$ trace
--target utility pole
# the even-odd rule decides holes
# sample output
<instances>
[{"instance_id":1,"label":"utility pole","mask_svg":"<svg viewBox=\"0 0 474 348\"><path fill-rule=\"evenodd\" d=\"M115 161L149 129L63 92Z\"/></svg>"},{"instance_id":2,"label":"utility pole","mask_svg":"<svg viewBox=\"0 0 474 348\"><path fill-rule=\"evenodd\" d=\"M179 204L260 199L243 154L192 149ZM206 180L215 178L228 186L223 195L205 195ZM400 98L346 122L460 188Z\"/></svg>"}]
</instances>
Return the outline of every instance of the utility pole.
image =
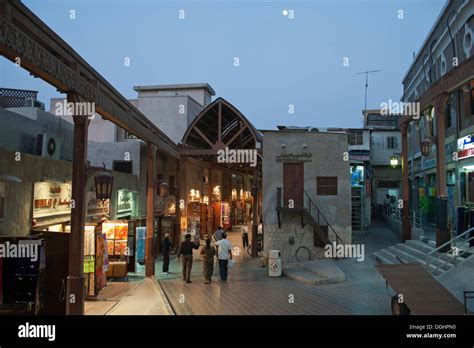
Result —
<instances>
[{"instance_id":1,"label":"utility pole","mask_svg":"<svg viewBox=\"0 0 474 348\"><path fill-rule=\"evenodd\" d=\"M365 71L357 73L358 74L364 74L366 75L365 92L365 98L364 111L367 110L367 100L368 82L368 75L372 73L376 73L381 71L381 69L377 70Z\"/></svg>"}]
</instances>

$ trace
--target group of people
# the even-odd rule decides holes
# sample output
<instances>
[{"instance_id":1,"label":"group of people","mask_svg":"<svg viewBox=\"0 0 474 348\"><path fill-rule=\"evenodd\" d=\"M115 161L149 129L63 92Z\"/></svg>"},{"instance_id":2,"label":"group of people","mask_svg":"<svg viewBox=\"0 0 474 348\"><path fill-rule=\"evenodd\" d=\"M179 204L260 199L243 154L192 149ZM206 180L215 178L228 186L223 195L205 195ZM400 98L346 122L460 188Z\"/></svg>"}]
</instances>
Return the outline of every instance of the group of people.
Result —
<instances>
[{"instance_id":1,"label":"group of people","mask_svg":"<svg viewBox=\"0 0 474 348\"><path fill-rule=\"evenodd\" d=\"M211 245L211 239L206 237L205 246L201 249L200 253L203 259L203 274L205 281L205 285L211 282L214 269L214 260L216 255L218 259L220 277L221 281L226 282L228 275L229 261L233 259L231 243L227 239L227 235L220 225L213 236L215 246ZM186 234L184 240L180 244L177 255L179 260L182 259L182 279L187 283L192 283L191 278L191 272L193 264L193 250L199 249L200 245L200 241L199 237L193 242L190 234ZM169 271L170 253L174 249L169 233L165 233L162 252L163 256L163 273L168 275Z\"/></svg>"}]
</instances>

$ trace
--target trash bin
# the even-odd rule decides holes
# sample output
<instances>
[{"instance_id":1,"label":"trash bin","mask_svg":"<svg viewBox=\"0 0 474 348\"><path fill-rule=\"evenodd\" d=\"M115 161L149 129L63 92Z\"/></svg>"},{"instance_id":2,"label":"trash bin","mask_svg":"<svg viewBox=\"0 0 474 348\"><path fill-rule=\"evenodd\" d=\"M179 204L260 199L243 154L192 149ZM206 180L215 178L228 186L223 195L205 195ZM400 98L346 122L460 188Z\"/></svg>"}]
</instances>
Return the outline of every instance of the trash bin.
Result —
<instances>
[{"instance_id":1,"label":"trash bin","mask_svg":"<svg viewBox=\"0 0 474 348\"><path fill-rule=\"evenodd\" d=\"M277 277L281 276L282 272L281 267L281 258L280 251L278 250L270 250L269 253L269 276L272 277Z\"/></svg>"}]
</instances>

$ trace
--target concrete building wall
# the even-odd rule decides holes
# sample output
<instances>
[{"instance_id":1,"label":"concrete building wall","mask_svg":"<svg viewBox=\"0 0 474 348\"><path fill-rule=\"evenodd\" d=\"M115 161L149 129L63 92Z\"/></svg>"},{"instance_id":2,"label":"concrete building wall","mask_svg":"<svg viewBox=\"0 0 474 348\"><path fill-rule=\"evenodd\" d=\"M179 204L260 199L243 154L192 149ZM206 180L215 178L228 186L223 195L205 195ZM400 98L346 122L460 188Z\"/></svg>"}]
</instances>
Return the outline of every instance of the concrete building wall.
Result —
<instances>
[{"instance_id":1,"label":"concrete building wall","mask_svg":"<svg viewBox=\"0 0 474 348\"><path fill-rule=\"evenodd\" d=\"M189 112L194 112L194 105L189 108L190 100L189 96L143 96L140 92L140 96L137 103L137 108L161 130L170 137L170 139L179 144L187 128L188 124ZM123 139L123 135L119 135L118 138L119 141ZM123 134L122 130L119 134Z\"/></svg>"},{"instance_id":2,"label":"concrete building wall","mask_svg":"<svg viewBox=\"0 0 474 348\"><path fill-rule=\"evenodd\" d=\"M28 108L14 108L6 109L0 108L0 117L1 121L0 134L0 147L6 149L32 154L36 154L37 148L37 135L41 133L45 133L56 140L58 155L57 159L71 161L73 149L73 126L72 124L38 108Z\"/></svg>"},{"instance_id":3,"label":"concrete building wall","mask_svg":"<svg viewBox=\"0 0 474 348\"><path fill-rule=\"evenodd\" d=\"M71 183L72 175L72 162L55 160L29 154L21 153L21 161L16 161L14 151L4 149L0 148L0 176L6 175L10 176L14 176L22 180L20 183L8 181L5 182L4 210L4 219L0 219L0 236L25 236L29 235L32 228L34 183L44 181L64 183ZM137 177L133 175L117 172L112 172L114 179L114 183L112 197L110 204L110 219L116 218L117 206L117 191L122 188L135 191L137 190ZM52 224L66 222L70 221L70 215L59 218L49 218L48 222ZM90 175L86 187L88 191L95 191L94 182L94 176Z\"/></svg>"},{"instance_id":4,"label":"concrete building wall","mask_svg":"<svg viewBox=\"0 0 474 348\"><path fill-rule=\"evenodd\" d=\"M158 90L139 90L139 98L171 97L180 96L190 96L193 100L197 102L203 107L210 103L211 99L209 92L202 88L196 88L194 89L190 88L185 89L180 89Z\"/></svg>"},{"instance_id":5,"label":"concrete building wall","mask_svg":"<svg viewBox=\"0 0 474 348\"><path fill-rule=\"evenodd\" d=\"M396 155L400 157L401 151L401 135L400 131L375 131L375 130L371 132L371 165L390 165L390 160L391 156ZM396 147L392 149L388 147L388 137L396 137Z\"/></svg>"},{"instance_id":6,"label":"concrete building wall","mask_svg":"<svg viewBox=\"0 0 474 348\"><path fill-rule=\"evenodd\" d=\"M281 250L283 262L295 261L295 252L301 246L305 246L312 251L312 258L323 256L320 248L314 247L312 228L306 225L302 228L300 216L287 213L281 215L282 227L278 227L277 213L275 209L277 204L277 188L283 186L283 163L276 161L276 156L283 154L292 154L311 153L310 162L304 162L304 189L315 203L342 239L347 243L351 243L352 236L351 223L351 188L349 162L343 159L343 154L348 151L347 135L343 133L292 132L263 131L264 136L263 145L263 210L262 215L264 226L265 251L274 249ZM317 196L316 191L316 180L317 176L338 176L338 196ZM295 237L295 244L290 245L289 240L290 236ZM334 240L335 236L329 232L329 240ZM285 143L286 147L282 148L280 143ZM303 148L304 143L307 147Z\"/></svg>"}]
</instances>

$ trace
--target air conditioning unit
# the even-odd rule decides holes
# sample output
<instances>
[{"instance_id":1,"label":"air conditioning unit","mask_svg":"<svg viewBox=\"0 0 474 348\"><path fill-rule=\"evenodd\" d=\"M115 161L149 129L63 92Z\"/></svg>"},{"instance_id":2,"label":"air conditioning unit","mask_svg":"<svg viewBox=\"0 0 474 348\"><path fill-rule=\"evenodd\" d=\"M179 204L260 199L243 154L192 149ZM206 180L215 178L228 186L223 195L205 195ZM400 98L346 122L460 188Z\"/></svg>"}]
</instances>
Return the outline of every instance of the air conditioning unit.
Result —
<instances>
[{"instance_id":1,"label":"air conditioning unit","mask_svg":"<svg viewBox=\"0 0 474 348\"><path fill-rule=\"evenodd\" d=\"M33 98L25 98L25 107L35 107L39 108L43 110L45 110L45 104Z\"/></svg>"},{"instance_id":2,"label":"air conditioning unit","mask_svg":"<svg viewBox=\"0 0 474 348\"><path fill-rule=\"evenodd\" d=\"M37 134L37 145L36 147L37 151L36 155L44 157L59 160L60 158L60 148L61 146L60 141L52 137L45 133Z\"/></svg>"}]
</instances>

